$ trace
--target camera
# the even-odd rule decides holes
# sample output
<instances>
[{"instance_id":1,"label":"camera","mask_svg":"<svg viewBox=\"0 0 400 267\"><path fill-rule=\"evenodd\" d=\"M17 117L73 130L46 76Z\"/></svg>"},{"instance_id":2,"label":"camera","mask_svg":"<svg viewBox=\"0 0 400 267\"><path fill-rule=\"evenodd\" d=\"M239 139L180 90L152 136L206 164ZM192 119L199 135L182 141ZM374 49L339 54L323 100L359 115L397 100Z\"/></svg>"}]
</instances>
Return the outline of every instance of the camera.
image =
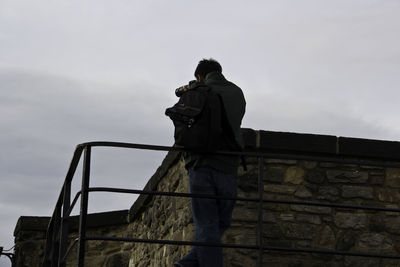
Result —
<instances>
[{"instance_id":1,"label":"camera","mask_svg":"<svg viewBox=\"0 0 400 267\"><path fill-rule=\"evenodd\" d=\"M197 82L195 81L197 80L193 80L191 81L186 85L180 87L176 89L175 90L175 94L177 97L181 97L184 93L191 89L191 85Z\"/></svg>"}]
</instances>

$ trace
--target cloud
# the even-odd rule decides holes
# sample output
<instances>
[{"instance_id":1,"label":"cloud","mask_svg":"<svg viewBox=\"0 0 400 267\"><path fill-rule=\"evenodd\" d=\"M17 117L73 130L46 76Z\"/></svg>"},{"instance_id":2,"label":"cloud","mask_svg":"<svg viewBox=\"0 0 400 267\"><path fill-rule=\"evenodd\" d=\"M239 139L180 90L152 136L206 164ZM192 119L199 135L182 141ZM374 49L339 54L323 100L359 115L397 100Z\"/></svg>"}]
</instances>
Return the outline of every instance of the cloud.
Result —
<instances>
[{"instance_id":1,"label":"cloud","mask_svg":"<svg viewBox=\"0 0 400 267\"><path fill-rule=\"evenodd\" d=\"M0 99L2 133L0 143L2 148L0 164L0 202L2 206L0 219L8 224L0 231L1 240L6 240L13 228L18 217L22 215L51 215L75 147L78 143L97 140L107 140L140 143L156 143L166 145L172 144L172 124L163 114L165 107L173 104L176 99L172 96L172 92L150 84L138 84L126 87L111 86L82 82L44 73L21 71L1 71L0 76ZM347 106L326 106L312 98L303 98L289 91L282 93L251 91L247 93L248 107L243 126L256 129L375 138L390 139L387 129L365 120ZM92 186L105 186L141 189L149 179L166 153L137 151L122 149L94 148L92 159ZM91 196L90 212L129 208L137 196L96 193ZM74 192L79 191L81 168L77 169L73 186Z\"/></svg>"},{"instance_id":2,"label":"cloud","mask_svg":"<svg viewBox=\"0 0 400 267\"><path fill-rule=\"evenodd\" d=\"M248 104L243 126L256 129L399 140L398 107L400 76L399 2L395 1L372 0L358 1L341 0L323 3L319 0L242 1L121 1L117 2L97 1L69 1L64 3L44 0L41 5L28 1L2 0L0 4L0 50L6 53L0 53L0 147L0 200L3 206L0 218L7 225L0 230L0 245L11 242L10 234L18 215L46 215L51 212L76 144L96 140L107 140L140 143L172 144L173 125L164 114L165 108L177 102L172 90L192 78L197 61L204 57L214 57L222 63L225 76L243 88ZM98 185L113 184L124 187L141 187L161 161L162 155L124 150L96 149L94 155L93 182ZM129 206L133 200L99 195L99 201L110 209L120 203Z\"/></svg>"},{"instance_id":3,"label":"cloud","mask_svg":"<svg viewBox=\"0 0 400 267\"><path fill-rule=\"evenodd\" d=\"M0 71L0 105L2 132L0 136L0 202L2 206L0 220L7 223L0 231L2 240L11 233L19 216L24 215L46 216L51 214L62 185L75 146L81 142L103 140L171 145L172 137L168 132L173 133L172 124L163 114L166 104L162 93L149 84L138 84L128 88L110 87L82 82L44 73L21 71L4 71ZM132 188L141 189L159 165L165 153L93 148L92 185ZM119 208L125 209L130 207L136 196L115 196L96 194L90 207L92 211L101 211ZM80 186L80 170L78 169L73 187L76 193Z\"/></svg>"},{"instance_id":4,"label":"cloud","mask_svg":"<svg viewBox=\"0 0 400 267\"><path fill-rule=\"evenodd\" d=\"M242 126L256 129L318 134L376 139L393 140L398 140L400 136L400 131L394 128L384 124L380 120L364 116L356 110L354 110L352 105L345 102L332 103L332 99L328 98L326 100L320 99L318 102L315 98L289 93L279 94L269 93L258 95L250 95L247 104L247 110ZM262 99L262 101L253 101L256 99Z\"/></svg>"}]
</instances>

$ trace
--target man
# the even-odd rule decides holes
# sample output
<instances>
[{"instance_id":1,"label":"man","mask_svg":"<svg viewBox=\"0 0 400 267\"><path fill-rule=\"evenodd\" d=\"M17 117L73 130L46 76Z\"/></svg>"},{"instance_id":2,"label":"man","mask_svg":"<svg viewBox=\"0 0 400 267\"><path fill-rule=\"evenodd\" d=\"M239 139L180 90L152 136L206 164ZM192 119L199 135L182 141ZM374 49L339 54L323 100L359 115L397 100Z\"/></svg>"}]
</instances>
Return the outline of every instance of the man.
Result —
<instances>
[{"instance_id":1,"label":"man","mask_svg":"<svg viewBox=\"0 0 400 267\"><path fill-rule=\"evenodd\" d=\"M222 196L236 197L237 191L237 171L239 164L239 156L234 156L211 154L200 154L190 153L185 156L185 166L189 173L189 178L190 192L193 194L206 194ZM218 62L212 59L203 59L199 63L195 71L195 75L197 82L202 82L211 87L213 91L220 95L225 111L228 128L230 127L229 133L225 133L226 136L231 136L230 140L223 140L221 149L227 150L232 148L232 144L237 147L243 147L243 142L240 130L241 122L244 115L246 102L242 91L239 87L225 79L222 73L222 67ZM195 235L195 241L220 243L224 231L230 227L232 212L236 201L199 198L193 198L191 201ZM175 266L194 267L194 266L205 267L223 267L223 259L222 248L201 246L194 246L189 253L175 264Z\"/></svg>"}]
</instances>

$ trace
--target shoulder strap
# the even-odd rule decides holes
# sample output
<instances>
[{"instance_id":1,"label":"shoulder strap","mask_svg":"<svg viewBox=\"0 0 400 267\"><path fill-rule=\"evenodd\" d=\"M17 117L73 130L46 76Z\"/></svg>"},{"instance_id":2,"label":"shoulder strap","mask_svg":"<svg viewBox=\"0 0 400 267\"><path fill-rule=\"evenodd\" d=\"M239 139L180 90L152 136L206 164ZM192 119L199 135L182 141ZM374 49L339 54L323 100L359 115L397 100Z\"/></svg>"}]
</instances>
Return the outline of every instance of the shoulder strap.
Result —
<instances>
[{"instance_id":1,"label":"shoulder strap","mask_svg":"<svg viewBox=\"0 0 400 267\"><path fill-rule=\"evenodd\" d=\"M223 135L225 141L228 148L236 151L240 151L241 147L236 143L234 132L228 120L225 107L221 95L217 94L219 98L221 106L222 119L222 123Z\"/></svg>"},{"instance_id":2,"label":"shoulder strap","mask_svg":"<svg viewBox=\"0 0 400 267\"><path fill-rule=\"evenodd\" d=\"M229 148L235 151L241 151L242 147L241 146L237 144L235 137L234 132L228 120L225 107L222 98L219 94L217 94L219 98L221 106L222 120L223 137L225 142L228 147ZM247 171L247 165L244 156L240 156L244 171Z\"/></svg>"}]
</instances>

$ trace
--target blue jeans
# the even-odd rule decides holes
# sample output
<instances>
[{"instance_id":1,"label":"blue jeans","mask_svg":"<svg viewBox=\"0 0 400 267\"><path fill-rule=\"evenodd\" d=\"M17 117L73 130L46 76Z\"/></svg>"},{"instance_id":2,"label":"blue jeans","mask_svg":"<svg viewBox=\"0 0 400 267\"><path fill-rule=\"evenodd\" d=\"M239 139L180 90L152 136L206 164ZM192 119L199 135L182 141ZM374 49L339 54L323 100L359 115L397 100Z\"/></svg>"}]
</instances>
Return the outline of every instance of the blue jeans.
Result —
<instances>
[{"instance_id":1,"label":"blue jeans","mask_svg":"<svg viewBox=\"0 0 400 267\"><path fill-rule=\"evenodd\" d=\"M210 242L221 243L221 238L224 232L230 227L232 212L235 204L235 200L226 200L199 198L192 198L191 201L193 219L194 223L195 241L202 242ZM194 194L205 194L236 197L237 193L237 177L233 175L224 173L215 169L206 167L202 167L194 170L189 170L189 176L190 192ZM222 248L218 247L194 246L188 254L178 262L185 267L223 267L223 252Z\"/></svg>"}]
</instances>

